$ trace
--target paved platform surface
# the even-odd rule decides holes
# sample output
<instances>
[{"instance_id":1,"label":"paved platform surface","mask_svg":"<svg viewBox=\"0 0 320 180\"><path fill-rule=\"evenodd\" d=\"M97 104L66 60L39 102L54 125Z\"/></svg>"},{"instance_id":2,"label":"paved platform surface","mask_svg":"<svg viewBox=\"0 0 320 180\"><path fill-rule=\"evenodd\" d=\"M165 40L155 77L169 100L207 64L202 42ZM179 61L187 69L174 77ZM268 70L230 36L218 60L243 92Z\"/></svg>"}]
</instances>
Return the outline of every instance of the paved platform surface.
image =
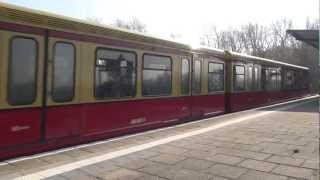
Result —
<instances>
[{"instance_id":1,"label":"paved platform surface","mask_svg":"<svg viewBox=\"0 0 320 180\"><path fill-rule=\"evenodd\" d=\"M0 167L0 179L36 179L59 180L73 179L80 180L94 179L123 180L131 179L138 180L166 180L170 179L195 180L225 180L229 179L250 180L291 180L298 179L319 180L319 108L318 99L305 101L261 110L254 110L222 116L203 121L127 137L88 145L75 147L63 150L21 159L11 160L2 163Z\"/></svg>"}]
</instances>

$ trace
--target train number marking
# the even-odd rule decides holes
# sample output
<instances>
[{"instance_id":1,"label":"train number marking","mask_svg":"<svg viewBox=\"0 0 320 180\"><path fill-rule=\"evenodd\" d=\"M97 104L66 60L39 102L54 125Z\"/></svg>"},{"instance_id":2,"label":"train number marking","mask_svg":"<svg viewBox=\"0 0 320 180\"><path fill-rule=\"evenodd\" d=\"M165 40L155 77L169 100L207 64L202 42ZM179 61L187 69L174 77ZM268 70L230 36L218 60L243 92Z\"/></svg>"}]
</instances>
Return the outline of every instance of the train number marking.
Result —
<instances>
[{"instance_id":1,"label":"train number marking","mask_svg":"<svg viewBox=\"0 0 320 180\"><path fill-rule=\"evenodd\" d=\"M30 126L13 126L12 128L11 126L11 131L14 132L16 132L30 129Z\"/></svg>"},{"instance_id":2,"label":"train number marking","mask_svg":"<svg viewBox=\"0 0 320 180\"><path fill-rule=\"evenodd\" d=\"M187 111L188 109L188 107L186 106L184 106L180 109L183 111Z\"/></svg>"},{"instance_id":3,"label":"train number marking","mask_svg":"<svg viewBox=\"0 0 320 180\"><path fill-rule=\"evenodd\" d=\"M146 122L146 118L145 117L141 117L141 118L132 119L130 122L130 124L133 124L131 125L136 124L141 124Z\"/></svg>"}]
</instances>

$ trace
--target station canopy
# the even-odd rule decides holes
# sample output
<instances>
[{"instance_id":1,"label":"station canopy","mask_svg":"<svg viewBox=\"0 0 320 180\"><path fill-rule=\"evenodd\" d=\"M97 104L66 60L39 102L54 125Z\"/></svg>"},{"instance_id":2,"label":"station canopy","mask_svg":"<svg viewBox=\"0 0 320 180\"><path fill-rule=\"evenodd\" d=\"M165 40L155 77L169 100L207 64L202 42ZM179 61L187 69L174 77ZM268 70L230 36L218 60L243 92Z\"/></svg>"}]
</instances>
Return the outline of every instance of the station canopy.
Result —
<instances>
[{"instance_id":1,"label":"station canopy","mask_svg":"<svg viewBox=\"0 0 320 180\"><path fill-rule=\"evenodd\" d=\"M298 40L302 41L316 48L317 49L319 49L319 30L287 30L287 34L288 33L293 36Z\"/></svg>"}]
</instances>

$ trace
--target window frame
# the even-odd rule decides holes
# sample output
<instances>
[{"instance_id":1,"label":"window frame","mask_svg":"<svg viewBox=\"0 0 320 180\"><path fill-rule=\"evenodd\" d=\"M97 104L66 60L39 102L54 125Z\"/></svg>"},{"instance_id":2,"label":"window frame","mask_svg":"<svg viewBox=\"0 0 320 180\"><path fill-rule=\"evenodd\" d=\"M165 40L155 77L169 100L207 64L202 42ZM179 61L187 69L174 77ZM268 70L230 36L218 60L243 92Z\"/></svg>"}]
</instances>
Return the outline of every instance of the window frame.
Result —
<instances>
[{"instance_id":1,"label":"window frame","mask_svg":"<svg viewBox=\"0 0 320 180\"><path fill-rule=\"evenodd\" d=\"M180 94L184 96L186 96L190 95L191 91L191 74L192 74L190 61L193 60L189 57L190 58L186 57L181 57L180 60L181 58L181 62L180 71L181 69L180 75L181 79L180 80ZM188 61L188 91L187 93L183 93L183 80L182 82L183 74L182 75L183 67L183 61L186 60Z\"/></svg>"},{"instance_id":2,"label":"window frame","mask_svg":"<svg viewBox=\"0 0 320 180\"><path fill-rule=\"evenodd\" d=\"M39 43L36 38L28 36L18 35L14 36L12 36L9 41L9 45L8 49L9 49L8 59L9 63L8 61L7 81L6 86L7 84L6 91L7 89L6 96L6 100L9 105L14 106L23 106L30 105L34 104L37 99L38 95L38 82L39 60ZM34 77L35 77L34 82L34 96L30 102L21 104L11 103L10 100L9 96L10 88L11 77L12 69L11 70L12 62L12 58L13 50L12 46L14 39L18 39L17 38L33 40L34 41L36 46L35 50L36 50L35 66L35 70Z\"/></svg>"},{"instance_id":3,"label":"window frame","mask_svg":"<svg viewBox=\"0 0 320 180\"><path fill-rule=\"evenodd\" d=\"M142 58L141 76L141 93L142 97L168 97L172 96L173 84L173 60L171 56L167 55L162 55L150 53L143 53ZM144 92L143 88L144 86L144 70L150 70L163 71L167 71L171 72L170 79L170 92L169 94L153 95L145 95ZM170 71L165 69L166 70L162 69L146 68L144 66L145 58L146 54L147 56L151 56L162 57L169 58L170 62Z\"/></svg>"},{"instance_id":4,"label":"window frame","mask_svg":"<svg viewBox=\"0 0 320 180\"><path fill-rule=\"evenodd\" d=\"M93 80L93 95L96 100L101 100L99 101L107 100L111 100L128 99L135 98L137 95L137 79L138 73L137 75L138 69L138 57L137 52L133 51L134 50L129 50L114 48L105 47L101 46L97 46L95 50L94 68L93 73L94 73ZM101 98L96 96L96 71L97 63L96 63L98 56L98 52L99 50L103 50L116 51L120 52L131 53L134 55L135 59L135 67L134 71L135 75L134 84L134 92L132 96L116 97L105 97Z\"/></svg>"},{"instance_id":5,"label":"window frame","mask_svg":"<svg viewBox=\"0 0 320 180\"><path fill-rule=\"evenodd\" d=\"M226 87L226 81L225 83L226 79L225 74L226 70L225 67L225 63L221 62L212 61L208 61L208 73L207 77L208 76L207 80L208 90L208 94L214 94L221 93L225 92L226 88L225 85ZM215 91L210 91L209 88L209 74L217 74L221 75L222 73L223 77L223 90ZM214 64L221 64L223 68L223 73L211 72L210 73L210 68L209 68L211 63Z\"/></svg>"},{"instance_id":6,"label":"window frame","mask_svg":"<svg viewBox=\"0 0 320 180\"><path fill-rule=\"evenodd\" d=\"M246 65L244 64L233 64L232 72L233 82L232 88L234 92L243 92L247 91L246 74ZM237 76L240 75L244 77L244 82L243 80L244 88L240 90L241 89L236 89L235 87L236 79L235 77ZM236 67L238 66L243 67L244 69L244 74L236 74Z\"/></svg>"},{"instance_id":7,"label":"window frame","mask_svg":"<svg viewBox=\"0 0 320 180\"><path fill-rule=\"evenodd\" d=\"M72 102L74 100L76 93L75 94L76 82L76 76L77 66L76 68L77 62L76 64L77 56L77 50L75 45L73 44L75 43L64 41L56 41L53 46L53 50L52 57L53 61L52 66L52 81L51 86L52 84L51 91L52 91L51 96L52 100L57 103ZM59 43L68 44L72 46L74 51L74 55L73 72L73 94L72 98L71 98L67 100L61 101L56 101L53 94L54 94L54 90L53 92L54 87L55 69L54 67L55 59L56 45Z\"/></svg>"}]
</instances>

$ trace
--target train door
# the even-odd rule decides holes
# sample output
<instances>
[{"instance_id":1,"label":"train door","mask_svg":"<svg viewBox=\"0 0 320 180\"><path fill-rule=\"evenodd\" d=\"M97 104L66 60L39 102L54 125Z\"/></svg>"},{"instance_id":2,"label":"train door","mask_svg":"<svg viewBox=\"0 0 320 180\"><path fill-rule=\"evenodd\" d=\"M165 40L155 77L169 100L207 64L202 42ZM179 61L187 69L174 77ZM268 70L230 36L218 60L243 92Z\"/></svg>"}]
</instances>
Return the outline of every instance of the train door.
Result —
<instances>
[{"instance_id":1,"label":"train door","mask_svg":"<svg viewBox=\"0 0 320 180\"><path fill-rule=\"evenodd\" d=\"M225 81L226 79L225 88L226 88L225 95L225 109L226 113L230 113L232 110L231 97L233 85L233 69L231 60L227 60L225 63Z\"/></svg>"},{"instance_id":2,"label":"train door","mask_svg":"<svg viewBox=\"0 0 320 180\"><path fill-rule=\"evenodd\" d=\"M41 118L42 114L42 95L44 55L44 31L34 28L22 28L21 27L5 24L0 27L0 150L4 150L22 145L34 143L39 143L41 139L42 126L42 122Z\"/></svg>"},{"instance_id":3,"label":"train door","mask_svg":"<svg viewBox=\"0 0 320 180\"><path fill-rule=\"evenodd\" d=\"M199 118L204 115L203 114L201 107L201 102L200 98L202 91L202 69L203 63L201 58L197 57L193 57L192 68L192 89L191 87L192 93L192 118Z\"/></svg>"},{"instance_id":4,"label":"train door","mask_svg":"<svg viewBox=\"0 0 320 180\"><path fill-rule=\"evenodd\" d=\"M80 61L80 43L76 41L61 39L50 36L50 32L49 31L48 44L48 54L47 73L46 92L47 90L46 105L45 134L45 138L48 140L68 137L79 136L81 132L82 122L82 115L81 106L77 105L79 100L79 78L76 78L77 73L79 76Z\"/></svg>"}]
</instances>

